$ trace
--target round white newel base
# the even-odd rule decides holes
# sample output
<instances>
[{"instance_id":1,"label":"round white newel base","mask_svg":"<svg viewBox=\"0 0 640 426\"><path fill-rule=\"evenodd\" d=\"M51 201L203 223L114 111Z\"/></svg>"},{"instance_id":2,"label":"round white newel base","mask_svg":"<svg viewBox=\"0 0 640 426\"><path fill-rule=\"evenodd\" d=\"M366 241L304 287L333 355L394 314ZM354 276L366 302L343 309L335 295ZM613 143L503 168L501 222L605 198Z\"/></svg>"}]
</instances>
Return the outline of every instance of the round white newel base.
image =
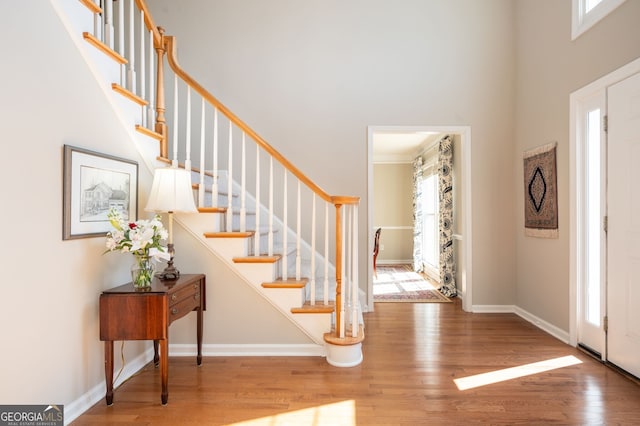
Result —
<instances>
[{"instance_id":1,"label":"round white newel base","mask_svg":"<svg viewBox=\"0 0 640 426\"><path fill-rule=\"evenodd\" d=\"M353 367L358 365L363 361L362 344L358 343L350 345L337 345L326 342L326 359L329 364L336 367Z\"/></svg>"}]
</instances>

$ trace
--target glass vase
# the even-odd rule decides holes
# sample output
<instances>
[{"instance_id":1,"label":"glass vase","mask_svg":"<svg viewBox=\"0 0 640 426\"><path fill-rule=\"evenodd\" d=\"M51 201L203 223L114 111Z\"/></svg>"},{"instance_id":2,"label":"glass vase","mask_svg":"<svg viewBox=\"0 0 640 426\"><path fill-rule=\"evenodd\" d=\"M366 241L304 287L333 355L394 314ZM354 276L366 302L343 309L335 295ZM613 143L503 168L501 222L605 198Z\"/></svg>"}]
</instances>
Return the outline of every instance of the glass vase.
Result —
<instances>
[{"instance_id":1,"label":"glass vase","mask_svg":"<svg viewBox=\"0 0 640 426\"><path fill-rule=\"evenodd\" d=\"M135 288L143 289L151 287L155 272L155 266L152 258L147 255L135 255L135 261L131 268L132 282Z\"/></svg>"}]
</instances>

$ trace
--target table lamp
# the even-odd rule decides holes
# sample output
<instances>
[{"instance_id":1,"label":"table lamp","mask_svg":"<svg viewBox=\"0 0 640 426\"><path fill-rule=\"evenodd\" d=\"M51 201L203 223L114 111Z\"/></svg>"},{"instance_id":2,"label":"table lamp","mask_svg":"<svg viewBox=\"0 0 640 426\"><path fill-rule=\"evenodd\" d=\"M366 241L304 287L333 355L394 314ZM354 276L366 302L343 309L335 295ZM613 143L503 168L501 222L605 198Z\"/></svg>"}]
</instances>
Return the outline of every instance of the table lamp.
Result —
<instances>
[{"instance_id":1,"label":"table lamp","mask_svg":"<svg viewBox=\"0 0 640 426\"><path fill-rule=\"evenodd\" d=\"M168 235L168 242L167 247L170 258L164 271L157 275L162 280L175 280L180 276L180 272L175 267L173 263L175 252L173 241L173 214L179 212L197 212L193 196L190 172L176 167L169 167L156 169L154 174L154 178L150 195L145 210L160 213L168 213L169 218Z\"/></svg>"}]
</instances>

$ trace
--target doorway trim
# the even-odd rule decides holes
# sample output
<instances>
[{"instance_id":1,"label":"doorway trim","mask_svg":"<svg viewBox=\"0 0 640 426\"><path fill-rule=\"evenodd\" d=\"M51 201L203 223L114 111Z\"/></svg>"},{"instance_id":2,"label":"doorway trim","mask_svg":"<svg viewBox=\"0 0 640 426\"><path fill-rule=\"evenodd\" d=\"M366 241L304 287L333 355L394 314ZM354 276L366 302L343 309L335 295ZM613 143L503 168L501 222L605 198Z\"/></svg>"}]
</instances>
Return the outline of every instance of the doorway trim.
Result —
<instances>
[{"instance_id":1,"label":"doorway trim","mask_svg":"<svg viewBox=\"0 0 640 426\"><path fill-rule=\"evenodd\" d=\"M367 129L367 160L368 164L367 179L367 216L368 252L373 253L373 235L369 230L373 224L373 135L377 132L395 132L399 133L428 132L448 133L460 136L462 149L461 155L462 163L461 171L462 191L461 197L462 203L461 210L463 214L460 232L461 238L460 242L463 261L461 266L460 275L461 280L459 294L462 299L462 307L464 311L472 312L473 308L472 298L473 294L472 287L472 225L471 170L471 126L376 126L370 125ZM372 257L368 255L367 282L367 309L372 312L374 307L373 296L373 288Z\"/></svg>"},{"instance_id":2,"label":"doorway trim","mask_svg":"<svg viewBox=\"0 0 640 426\"><path fill-rule=\"evenodd\" d=\"M585 185L581 172L585 165L580 162L583 157L579 144L582 131L578 128L580 121L578 115L593 96L610 86L640 72L640 57L583 87L571 93L570 98L570 219L571 226L570 231L570 307L569 344L576 347L578 343L578 328L579 314L578 309L579 287L581 283L581 266L584 262L584 251L580 245L582 237L579 233L583 226L580 195Z\"/></svg>"}]
</instances>

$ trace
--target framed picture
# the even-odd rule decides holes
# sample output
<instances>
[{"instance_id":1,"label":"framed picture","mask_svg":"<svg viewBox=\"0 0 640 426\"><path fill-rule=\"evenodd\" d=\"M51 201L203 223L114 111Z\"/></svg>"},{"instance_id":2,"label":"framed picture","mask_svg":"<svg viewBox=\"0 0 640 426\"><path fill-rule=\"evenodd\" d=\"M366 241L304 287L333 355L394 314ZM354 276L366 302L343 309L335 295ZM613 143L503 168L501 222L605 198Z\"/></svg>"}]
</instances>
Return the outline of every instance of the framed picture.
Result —
<instances>
[{"instance_id":1,"label":"framed picture","mask_svg":"<svg viewBox=\"0 0 640 426\"><path fill-rule=\"evenodd\" d=\"M135 221L137 217L138 183L138 163L136 162L67 145L64 145L63 170L63 240L103 236L112 228L106 215L111 208L119 209L126 220Z\"/></svg>"}]
</instances>

